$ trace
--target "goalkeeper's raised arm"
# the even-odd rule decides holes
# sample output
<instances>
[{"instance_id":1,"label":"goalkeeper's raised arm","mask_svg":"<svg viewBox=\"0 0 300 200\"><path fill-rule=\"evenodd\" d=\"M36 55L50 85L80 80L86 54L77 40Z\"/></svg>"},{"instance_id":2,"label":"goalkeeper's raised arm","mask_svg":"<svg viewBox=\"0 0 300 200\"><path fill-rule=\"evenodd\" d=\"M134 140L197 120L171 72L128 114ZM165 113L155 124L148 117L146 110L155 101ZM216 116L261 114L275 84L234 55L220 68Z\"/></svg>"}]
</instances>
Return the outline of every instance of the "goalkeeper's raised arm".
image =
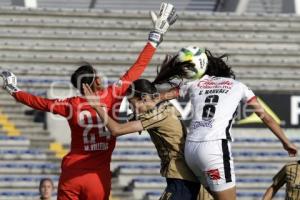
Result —
<instances>
[{"instance_id":1,"label":"goalkeeper's raised arm","mask_svg":"<svg viewBox=\"0 0 300 200\"><path fill-rule=\"evenodd\" d=\"M0 75L2 76L4 84L3 83L3 88L12 96L19 102L30 107L34 109L61 115L62 116L67 117L69 114L69 110L70 106L68 100L69 99L49 99L36 96L20 90L17 85L17 77L11 72L7 71L3 71Z\"/></svg>"},{"instance_id":2,"label":"goalkeeper's raised arm","mask_svg":"<svg viewBox=\"0 0 300 200\"><path fill-rule=\"evenodd\" d=\"M151 16L153 24L153 27L149 34L148 38L148 42L144 48L141 52L136 61L124 75L119 80L118 84L112 86L115 93L117 97L123 97L127 89L132 83L134 81L138 79L142 74L149 63L151 59L154 54L157 47L163 41L163 37L166 33L171 25L174 24L177 19L177 15L175 9L173 5L168 3L162 3L159 11L159 15L157 15L152 11L150 11Z\"/></svg>"},{"instance_id":3,"label":"goalkeeper's raised arm","mask_svg":"<svg viewBox=\"0 0 300 200\"><path fill-rule=\"evenodd\" d=\"M150 11L150 13L154 27L152 31L149 34L148 40L156 47L163 41L163 37L164 35L168 30L171 25L174 24L177 19L177 16L176 11L173 5L168 3L162 3L158 15L154 14L156 13L152 11Z\"/></svg>"}]
</instances>

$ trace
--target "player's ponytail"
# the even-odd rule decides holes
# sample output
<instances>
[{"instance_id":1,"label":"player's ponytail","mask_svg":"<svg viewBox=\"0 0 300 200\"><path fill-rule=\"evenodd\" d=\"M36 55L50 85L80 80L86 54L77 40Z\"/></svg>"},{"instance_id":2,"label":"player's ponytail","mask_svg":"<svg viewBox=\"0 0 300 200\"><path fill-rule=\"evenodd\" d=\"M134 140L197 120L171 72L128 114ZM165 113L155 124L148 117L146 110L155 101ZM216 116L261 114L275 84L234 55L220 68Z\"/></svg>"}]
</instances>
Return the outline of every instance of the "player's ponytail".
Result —
<instances>
[{"instance_id":1,"label":"player's ponytail","mask_svg":"<svg viewBox=\"0 0 300 200\"><path fill-rule=\"evenodd\" d=\"M231 78L235 79L235 75L231 68L227 64L224 60L226 58L227 61L228 55L226 54L224 54L218 57L213 55L209 50L206 50L205 52L208 58L208 64L207 69L205 73L206 74L210 76L223 77Z\"/></svg>"},{"instance_id":2,"label":"player's ponytail","mask_svg":"<svg viewBox=\"0 0 300 200\"><path fill-rule=\"evenodd\" d=\"M152 82L155 84L159 84L168 83L172 85L172 80L176 78L181 78L182 80L185 75L186 72L185 72L184 68L190 68L192 69L194 64L189 62L190 61L182 62L178 62L177 59L177 55L173 56L167 55L166 56L163 62L160 66L157 67L157 75L154 81Z\"/></svg>"},{"instance_id":3,"label":"player's ponytail","mask_svg":"<svg viewBox=\"0 0 300 200\"><path fill-rule=\"evenodd\" d=\"M177 55L173 56L167 55L166 57L160 66L158 66L157 71L157 75L153 83L157 84L161 84L166 83L173 84L172 81L173 79L178 78L183 79L186 75L186 70L183 70L189 68L187 69L193 70L194 68L193 66L194 64L188 61L184 62L179 62L177 58ZM205 50L208 60L208 65L206 70L204 74L206 74L210 76L223 77L231 78L235 79L235 75L231 68L227 65L224 59L228 57L228 55L224 54L218 57L219 56L214 56L209 50Z\"/></svg>"}]
</instances>

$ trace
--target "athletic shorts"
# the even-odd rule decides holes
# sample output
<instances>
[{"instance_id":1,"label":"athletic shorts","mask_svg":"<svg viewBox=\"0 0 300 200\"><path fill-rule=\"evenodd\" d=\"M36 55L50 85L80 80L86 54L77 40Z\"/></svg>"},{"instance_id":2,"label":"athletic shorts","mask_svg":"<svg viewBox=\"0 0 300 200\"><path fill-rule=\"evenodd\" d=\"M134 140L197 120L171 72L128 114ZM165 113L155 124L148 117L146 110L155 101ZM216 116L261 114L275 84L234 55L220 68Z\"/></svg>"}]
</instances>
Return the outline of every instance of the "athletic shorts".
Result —
<instances>
[{"instance_id":1,"label":"athletic shorts","mask_svg":"<svg viewBox=\"0 0 300 200\"><path fill-rule=\"evenodd\" d=\"M225 140L219 140L199 142L191 141L186 141L185 148L185 158L186 162L190 168L198 178L203 185L211 190L215 192L222 191L229 189L235 186L235 177L234 166L231 151L231 145L229 141L224 139Z\"/></svg>"},{"instance_id":2,"label":"athletic shorts","mask_svg":"<svg viewBox=\"0 0 300 200\"><path fill-rule=\"evenodd\" d=\"M110 171L104 171L99 170L99 172L87 170L82 170L78 169L78 170L72 169L74 170L64 170L60 177L58 188L58 192L57 199L60 200L107 200L109 199L111 184L111 175Z\"/></svg>"},{"instance_id":3,"label":"athletic shorts","mask_svg":"<svg viewBox=\"0 0 300 200\"><path fill-rule=\"evenodd\" d=\"M165 190L159 200L197 200L200 188L200 183L197 183L181 179L167 178L167 186Z\"/></svg>"}]
</instances>

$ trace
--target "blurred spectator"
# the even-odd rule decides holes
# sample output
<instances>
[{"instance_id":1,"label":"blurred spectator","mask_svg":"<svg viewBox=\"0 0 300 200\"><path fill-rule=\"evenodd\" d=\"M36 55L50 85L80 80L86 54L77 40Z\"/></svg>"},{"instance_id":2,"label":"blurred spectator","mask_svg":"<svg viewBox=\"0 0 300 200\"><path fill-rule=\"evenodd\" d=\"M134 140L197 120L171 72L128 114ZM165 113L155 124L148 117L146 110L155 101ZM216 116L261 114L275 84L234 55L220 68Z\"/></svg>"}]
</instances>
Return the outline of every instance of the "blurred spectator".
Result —
<instances>
[{"instance_id":1,"label":"blurred spectator","mask_svg":"<svg viewBox=\"0 0 300 200\"><path fill-rule=\"evenodd\" d=\"M49 178L44 178L40 180L39 190L40 194L40 199L43 200L51 200L52 195L54 188L54 186L53 181Z\"/></svg>"},{"instance_id":2,"label":"blurred spectator","mask_svg":"<svg viewBox=\"0 0 300 200\"><path fill-rule=\"evenodd\" d=\"M286 165L277 173L273 179L273 184L269 187L264 195L263 200L271 200L275 195L280 188L285 184L286 184L286 195L285 199L290 200L299 200L300 198L300 159L299 161L293 162Z\"/></svg>"}]
</instances>

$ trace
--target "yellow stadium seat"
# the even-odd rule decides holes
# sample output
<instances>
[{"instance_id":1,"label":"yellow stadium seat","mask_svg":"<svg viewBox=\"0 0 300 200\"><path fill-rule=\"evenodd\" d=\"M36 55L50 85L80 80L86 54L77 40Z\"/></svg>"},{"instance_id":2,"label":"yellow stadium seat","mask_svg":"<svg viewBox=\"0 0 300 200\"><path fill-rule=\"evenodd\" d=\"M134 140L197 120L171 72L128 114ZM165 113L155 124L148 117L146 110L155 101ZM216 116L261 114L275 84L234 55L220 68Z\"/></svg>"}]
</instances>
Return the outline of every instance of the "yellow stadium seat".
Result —
<instances>
[{"instance_id":1,"label":"yellow stadium seat","mask_svg":"<svg viewBox=\"0 0 300 200\"><path fill-rule=\"evenodd\" d=\"M61 144L62 143L56 142L54 142L49 145L49 149L54 152L57 158L61 158L65 155L67 154L67 150L65 150Z\"/></svg>"}]
</instances>

